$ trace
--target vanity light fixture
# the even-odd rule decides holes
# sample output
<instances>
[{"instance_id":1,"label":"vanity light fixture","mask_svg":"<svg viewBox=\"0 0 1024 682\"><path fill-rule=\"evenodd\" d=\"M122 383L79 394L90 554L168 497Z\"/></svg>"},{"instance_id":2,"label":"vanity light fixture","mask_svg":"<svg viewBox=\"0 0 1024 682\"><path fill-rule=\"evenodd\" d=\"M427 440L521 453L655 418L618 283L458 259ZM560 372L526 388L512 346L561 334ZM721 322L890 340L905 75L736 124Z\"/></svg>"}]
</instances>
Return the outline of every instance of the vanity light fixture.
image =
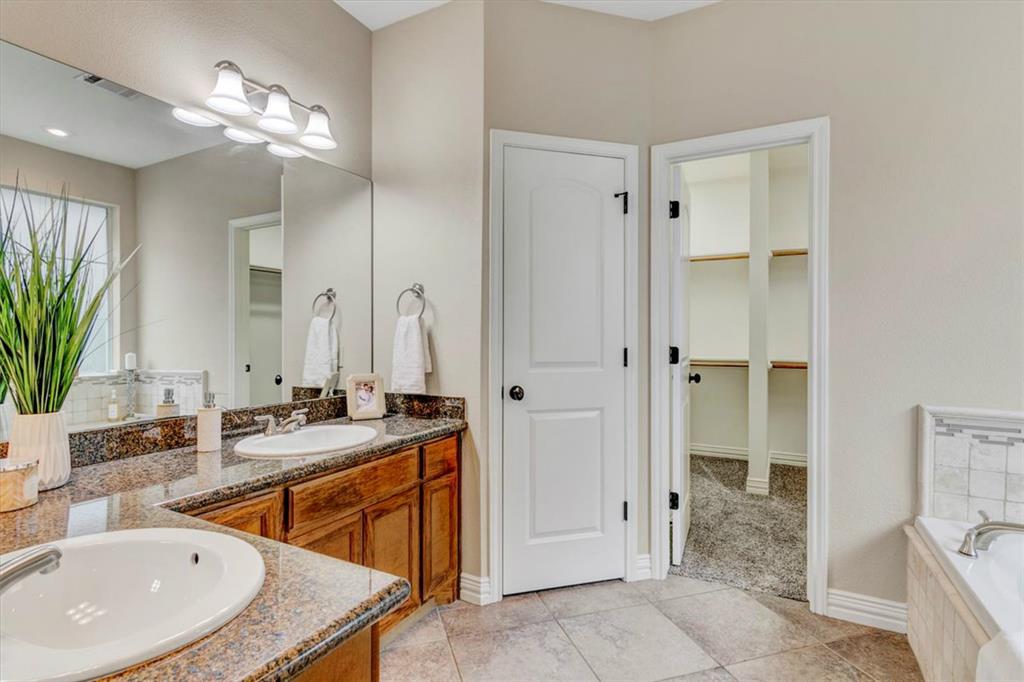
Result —
<instances>
[{"instance_id":1,"label":"vanity light fixture","mask_svg":"<svg viewBox=\"0 0 1024 682\"><path fill-rule=\"evenodd\" d=\"M63 138L70 136L71 133L65 130L57 128L51 127L45 127L44 131L54 136Z\"/></svg>"},{"instance_id":2,"label":"vanity light fixture","mask_svg":"<svg viewBox=\"0 0 1024 682\"><path fill-rule=\"evenodd\" d=\"M300 143L307 147L324 150L329 150L337 147L337 143L331 134L329 126L329 116L325 108L319 105L315 105L310 108L310 113L306 129L299 139Z\"/></svg>"},{"instance_id":3,"label":"vanity light fixture","mask_svg":"<svg viewBox=\"0 0 1024 682\"><path fill-rule=\"evenodd\" d=\"M227 138L239 143L250 144L265 142L263 138L243 130L231 127L226 127L223 133Z\"/></svg>"},{"instance_id":4,"label":"vanity light fixture","mask_svg":"<svg viewBox=\"0 0 1024 682\"><path fill-rule=\"evenodd\" d=\"M172 108L172 116L179 121L191 125L201 127L214 127L220 125L218 122L204 115L179 107Z\"/></svg>"},{"instance_id":5,"label":"vanity light fixture","mask_svg":"<svg viewBox=\"0 0 1024 682\"><path fill-rule=\"evenodd\" d=\"M267 143L267 150L272 154L284 158L297 158L302 156L302 153L289 147L275 143Z\"/></svg>"},{"instance_id":6,"label":"vanity light fixture","mask_svg":"<svg viewBox=\"0 0 1024 682\"><path fill-rule=\"evenodd\" d=\"M244 85L244 77L239 67L232 62L226 60L216 63L215 68L218 72L217 82L213 90L206 100L206 105L215 110L225 114L240 116L251 114L253 109L246 96Z\"/></svg>"},{"instance_id":7,"label":"vanity light fixture","mask_svg":"<svg viewBox=\"0 0 1024 682\"><path fill-rule=\"evenodd\" d=\"M291 108L291 99L286 90L278 85L271 85L268 89L268 97L266 109L256 124L261 128L270 132L290 135L298 131L298 127L292 115Z\"/></svg>"}]
</instances>

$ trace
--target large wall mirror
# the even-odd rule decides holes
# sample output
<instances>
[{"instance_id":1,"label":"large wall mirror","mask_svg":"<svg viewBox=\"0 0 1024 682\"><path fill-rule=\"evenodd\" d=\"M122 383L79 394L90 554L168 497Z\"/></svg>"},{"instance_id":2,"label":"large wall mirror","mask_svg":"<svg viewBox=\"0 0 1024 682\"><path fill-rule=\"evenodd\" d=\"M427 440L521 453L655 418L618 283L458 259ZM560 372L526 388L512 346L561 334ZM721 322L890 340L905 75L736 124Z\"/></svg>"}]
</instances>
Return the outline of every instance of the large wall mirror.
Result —
<instances>
[{"instance_id":1,"label":"large wall mirror","mask_svg":"<svg viewBox=\"0 0 1024 682\"><path fill-rule=\"evenodd\" d=\"M208 390L227 408L290 401L294 387L320 388L336 365L341 376L372 371L371 306L372 220L370 180L309 158L282 158L269 153L266 143L245 144L226 138L223 127L195 127L173 118L172 105L5 42L0 42L0 190L5 224L24 231L29 213L40 216L67 187L69 224L95 237L90 254L95 278L103 278L111 264L140 248L107 298L84 364L64 409L70 430L105 427L117 421L194 413Z\"/></svg>"}]
</instances>

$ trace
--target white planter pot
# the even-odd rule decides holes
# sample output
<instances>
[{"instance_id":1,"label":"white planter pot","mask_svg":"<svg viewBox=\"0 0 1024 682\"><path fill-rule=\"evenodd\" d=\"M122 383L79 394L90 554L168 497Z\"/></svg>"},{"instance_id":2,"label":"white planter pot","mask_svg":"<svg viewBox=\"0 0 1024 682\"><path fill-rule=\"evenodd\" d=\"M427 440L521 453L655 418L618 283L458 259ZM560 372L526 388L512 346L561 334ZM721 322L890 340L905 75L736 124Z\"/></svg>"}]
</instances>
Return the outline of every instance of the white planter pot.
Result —
<instances>
[{"instance_id":1,"label":"white planter pot","mask_svg":"<svg viewBox=\"0 0 1024 682\"><path fill-rule=\"evenodd\" d=\"M71 469L69 440L63 412L31 415L14 415L9 444L9 456L12 462L25 461L38 461L39 490L48 490L62 486L69 480Z\"/></svg>"}]
</instances>

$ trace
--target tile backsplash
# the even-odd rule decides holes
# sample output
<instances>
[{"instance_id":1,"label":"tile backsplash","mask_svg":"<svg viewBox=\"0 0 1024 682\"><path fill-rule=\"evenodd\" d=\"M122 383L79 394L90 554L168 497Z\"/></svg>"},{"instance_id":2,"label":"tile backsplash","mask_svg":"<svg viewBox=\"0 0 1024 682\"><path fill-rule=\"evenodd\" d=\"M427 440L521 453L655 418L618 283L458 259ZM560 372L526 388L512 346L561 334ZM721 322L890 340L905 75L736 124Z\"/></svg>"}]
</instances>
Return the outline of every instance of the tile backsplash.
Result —
<instances>
[{"instance_id":1,"label":"tile backsplash","mask_svg":"<svg viewBox=\"0 0 1024 682\"><path fill-rule=\"evenodd\" d=\"M919 458L918 515L973 522L981 519L979 512L985 512L992 520L1004 520L1024 523L1024 413L955 408L922 407Z\"/></svg>"},{"instance_id":2,"label":"tile backsplash","mask_svg":"<svg viewBox=\"0 0 1024 682\"><path fill-rule=\"evenodd\" d=\"M63 409L69 430L107 425L108 405L112 391L116 393L121 414L125 412L128 396L126 375L123 371L105 374L81 376L76 379L69 393ZM162 401L164 388L174 389L175 402L179 403L181 415L195 414L202 403L202 397L208 382L207 373L202 370L139 370L136 375L135 388L136 400L135 413L151 418L155 415L156 405Z\"/></svg>"}]
</instances>

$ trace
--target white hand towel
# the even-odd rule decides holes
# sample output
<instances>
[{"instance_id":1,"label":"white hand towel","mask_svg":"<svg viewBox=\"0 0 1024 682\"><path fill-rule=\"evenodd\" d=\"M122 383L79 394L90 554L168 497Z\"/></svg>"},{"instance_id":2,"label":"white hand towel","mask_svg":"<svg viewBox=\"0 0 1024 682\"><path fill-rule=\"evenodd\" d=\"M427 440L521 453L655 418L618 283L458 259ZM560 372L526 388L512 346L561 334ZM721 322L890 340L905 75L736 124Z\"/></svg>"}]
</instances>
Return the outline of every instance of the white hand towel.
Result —
<instances>
[{"instance_id":1,"label":"white hand towel","mask_svg":"<svg viewBox=\"0 0 1024 682\"><path fill-rule=\"evenodd\" d=\"M311 320L307 336L307 342L303 370L302 382L304 386L322 386L324 381L332 375L338 368L339 345L337 330L329 319L321 317L315 317Z\"/></svg>"},{"instance_id":2,"label":"white hand towel","mask_svg":"<svg viewBox=\"0 0 1024 682\"><path fill-rule=\"evenodd\" d=\"M396 325L394 340L391 391L418 394L426 393L426 381L425 374L432 371L427 338L418 315L399 316Z\"/></svg>"},{"instance_id":3,"label":"white hand towel","mask_svg":"<svg viewBox=\"0 0 1024 682\"><path fill-rule=\"evenodd\" d=\"M978 682L1003 682L1024 680L1024 632L1001 632L981 647L977 659L976 673L975 677Z\"/></svg>"}]
</instances>

